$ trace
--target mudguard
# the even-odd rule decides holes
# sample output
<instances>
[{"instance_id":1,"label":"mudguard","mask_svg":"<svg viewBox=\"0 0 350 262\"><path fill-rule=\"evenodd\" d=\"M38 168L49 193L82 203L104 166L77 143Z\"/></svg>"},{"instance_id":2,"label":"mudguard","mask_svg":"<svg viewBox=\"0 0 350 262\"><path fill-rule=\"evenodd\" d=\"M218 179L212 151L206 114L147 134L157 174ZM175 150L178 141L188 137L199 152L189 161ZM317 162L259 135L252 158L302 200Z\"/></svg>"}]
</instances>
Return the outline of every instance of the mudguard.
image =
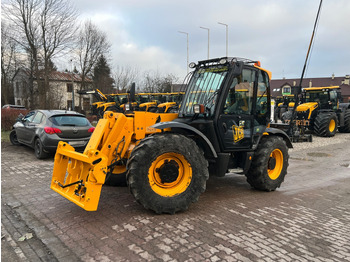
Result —
<instances>
[{"instance_id":1,"label":"mudguard","mask_svg":"<svg viewBox=\"0 0 350 262\"><path fill-rule=\"evenodd\" d=\"M288 148L293 148L293 146L289 136L283 131L279 129L275 128L266 128L265 132L269 134L276 135L282 137L285 141Z\"/></svg>"},{"instance_id":2,"label":"mudguard","mask_svg":"<svg viewBox=\"0 0 350 262\"><path fill-rule=\"evenodd\" d=\"M196 134L197 135L203 139L211 151L212 155L216 158L217 158L217 154L212 144L208 138L201 132L197 129L189 125L183 123L170 121L171 122L161 122L156 124L150 127L157 129L161 129L162 130L168 128L177 128L186 130Z\"/></svg>"}]
</instances>

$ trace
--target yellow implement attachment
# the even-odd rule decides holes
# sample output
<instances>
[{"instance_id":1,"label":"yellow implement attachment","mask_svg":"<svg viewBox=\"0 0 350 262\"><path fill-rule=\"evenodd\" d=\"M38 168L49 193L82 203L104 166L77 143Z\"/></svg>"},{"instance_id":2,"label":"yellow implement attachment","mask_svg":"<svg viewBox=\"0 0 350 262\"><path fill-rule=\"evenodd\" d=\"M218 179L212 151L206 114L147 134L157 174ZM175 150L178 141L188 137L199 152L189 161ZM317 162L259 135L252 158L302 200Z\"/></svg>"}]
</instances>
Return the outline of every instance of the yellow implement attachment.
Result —
<instances>
[{"instance_id":1,"label":"yellow implement attachment","mask_svg":"<svg viewBox=\"0 0 350 262\"><path fill-rule=\"evenodd\" d=\"M55 157L53 175L51 185L51 189L52 189L77 205L88 211L95 211L97 208L101 191L102 185L104 183L107 172L107 159L98 150L89 150L87 154L83 154L77 153L73 147L66 143L61 141L58 146Z\"/></svg>"},{"instance_id":2,"label":"yellow implement attachment","mask_svg":"<svg viewBox=\"0 0 350 262\"><path fill-rule=\"evenodd\" d=\"M169 113L159 114L147 112L135 112L129 115L107 111L104 115L104 119L100 119L85 149L84 153L75 152L75 148L64 142L59 142L55 157L53 173L51 184L52 189L77 205L88 211L93 211L97 210L99 200L102 186L104 183L107 175L122 173L126 171L126 161L138 141L153 133L161 131L150 127L158 122L170 121L178 117L176 113Z\"/></svg>"}]
</instances>

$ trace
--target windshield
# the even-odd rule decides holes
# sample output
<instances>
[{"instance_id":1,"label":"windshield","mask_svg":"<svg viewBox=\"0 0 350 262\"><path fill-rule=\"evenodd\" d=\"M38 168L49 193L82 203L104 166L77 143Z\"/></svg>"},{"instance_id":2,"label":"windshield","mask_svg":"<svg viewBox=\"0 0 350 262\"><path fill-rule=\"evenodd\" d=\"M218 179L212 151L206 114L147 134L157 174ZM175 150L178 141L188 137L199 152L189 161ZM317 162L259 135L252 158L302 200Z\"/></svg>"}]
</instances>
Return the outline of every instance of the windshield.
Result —
<instances>
[{"instance_id":1,"label":"windshield","mask_svg":"<svg viewBox=\"0 0 350 262\"><path fill-rule=\"evenodd\" d=\"M329 99L328 96L328 92L326 91L309 91L305 93L305 102L317 102L323 104L327 104Z\"/></svg>"},{"instance_id":2,"label":"windshield","mask_svg":"<svg viewBox=\"0 0 350 262\"><path fill-rule=\"evenodd\" d=\"M193 104L202 104L213 113L215 102L216 104L217 94L219 89L226 75L228 70L227 66L218 65L207 68L201 68L195 71L188 85L186 93L184 99L180 108L180 112L185 116L192 115L194 114L193 109Z\"/></svg>"}]
</instances>

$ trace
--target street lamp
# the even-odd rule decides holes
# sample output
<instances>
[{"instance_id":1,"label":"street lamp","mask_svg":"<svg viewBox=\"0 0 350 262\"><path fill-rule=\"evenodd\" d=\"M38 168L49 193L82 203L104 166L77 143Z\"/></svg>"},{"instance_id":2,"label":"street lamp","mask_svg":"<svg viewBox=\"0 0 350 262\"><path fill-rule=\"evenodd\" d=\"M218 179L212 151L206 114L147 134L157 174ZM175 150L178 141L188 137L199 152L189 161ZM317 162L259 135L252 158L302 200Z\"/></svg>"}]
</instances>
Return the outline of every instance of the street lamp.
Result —
<instances>
[{"instance_id":1,"label":"street lamp","mask_svg":"<svg viewBox=\"0 0 350 262\"><path fill-rule=\"evenodd\" d=\"M204 29L208 31L208 58L209 60L209 55L210 43L209 45L210 41L210 29L205 27L201 27L199 28Z\"/></svg>"},{"instance_id":2,"label":"street lamp","mask_svg":"<svg viewBox=\"0 0 350 262\"><path fill-rule=\"evenodd\" d=\"M73 61L72 59L70 60L71 64L71 68L72 72L71 70L72 84L72 111L75 111L75 103L74 88L74 80L73 65Z\"/></svg>"},{"instance_id":3,"label":"street lamp","mask_svg":"<svg viewBox=\"0 0 350 262\"><path fill-rule=\"evenodd\" d=\"M228 57L228 25L220 22L217 23L223 25L226 27L226 57Z\"/></svg>"},{"instance_id":4,"label":"street lamp","mask_svg":"<svg viewBox=\"0 0 350 262\"><path fill-rule=\"evenodd\" d=\"M187 62L186 66L187 70L187 75L189 72L189 65L188 67L189 63L189 34L186 32L178 31L179 33L186 34L187 38Z\"/></svg>"}]
</instances>

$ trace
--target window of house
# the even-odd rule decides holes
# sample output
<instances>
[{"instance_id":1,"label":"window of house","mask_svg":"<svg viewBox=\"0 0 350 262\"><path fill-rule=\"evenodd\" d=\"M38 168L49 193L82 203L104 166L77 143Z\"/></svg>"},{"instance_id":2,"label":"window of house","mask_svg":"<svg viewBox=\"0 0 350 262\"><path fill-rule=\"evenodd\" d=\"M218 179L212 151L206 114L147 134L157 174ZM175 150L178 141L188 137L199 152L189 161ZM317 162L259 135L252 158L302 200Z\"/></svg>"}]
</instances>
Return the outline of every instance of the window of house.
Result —
<instances>
[{"instance_id":1,"label":"window of house","mask_svg":"<svg viewBox=\"0 0 350 262\"><path fill-rule=\"evenodd\" d=\"M67 92L72 92L73 90L73 84L71 83L67 83Z\"/></svg>"},{"instance_id":2,"label":"window of house","mask_svg":"<svg viewBox=\"0 0 350 262\"><path fill-rule=\"evenodd\" d=\"M16 82L16 86L15 90L16 96L19 96L19 92L20 88L19 86L19 82Z\"/></svg>"},{"instance_id":3,"label":"window of house","mask_svg":"<svg viewBox=\"0 0 350 262\"><path fill-rule=\"evenodd\" d=\"M90 98L83 98L83 110L89 110L90 106Z\"/></svg>"},{"instance_id":4,"label":"window of house","mask_svg":"<svg viewBox=\"0 0 350 262\"><path fill-rule=\"evenodd\" d=\"M290 94L291 92L291 87L287 86L289 87L283 87L283 93L286 94Z\"/></svg>"},{"instance_id":5,"label":"window of house","mask_svg":"<svg viewBox=\"0 0 350 262\"><path fill-rule=\"evenodd\" d=\"M67 109L70 110L72 109L72 100L67 100Z\"/></svg>"}]
</instances>

